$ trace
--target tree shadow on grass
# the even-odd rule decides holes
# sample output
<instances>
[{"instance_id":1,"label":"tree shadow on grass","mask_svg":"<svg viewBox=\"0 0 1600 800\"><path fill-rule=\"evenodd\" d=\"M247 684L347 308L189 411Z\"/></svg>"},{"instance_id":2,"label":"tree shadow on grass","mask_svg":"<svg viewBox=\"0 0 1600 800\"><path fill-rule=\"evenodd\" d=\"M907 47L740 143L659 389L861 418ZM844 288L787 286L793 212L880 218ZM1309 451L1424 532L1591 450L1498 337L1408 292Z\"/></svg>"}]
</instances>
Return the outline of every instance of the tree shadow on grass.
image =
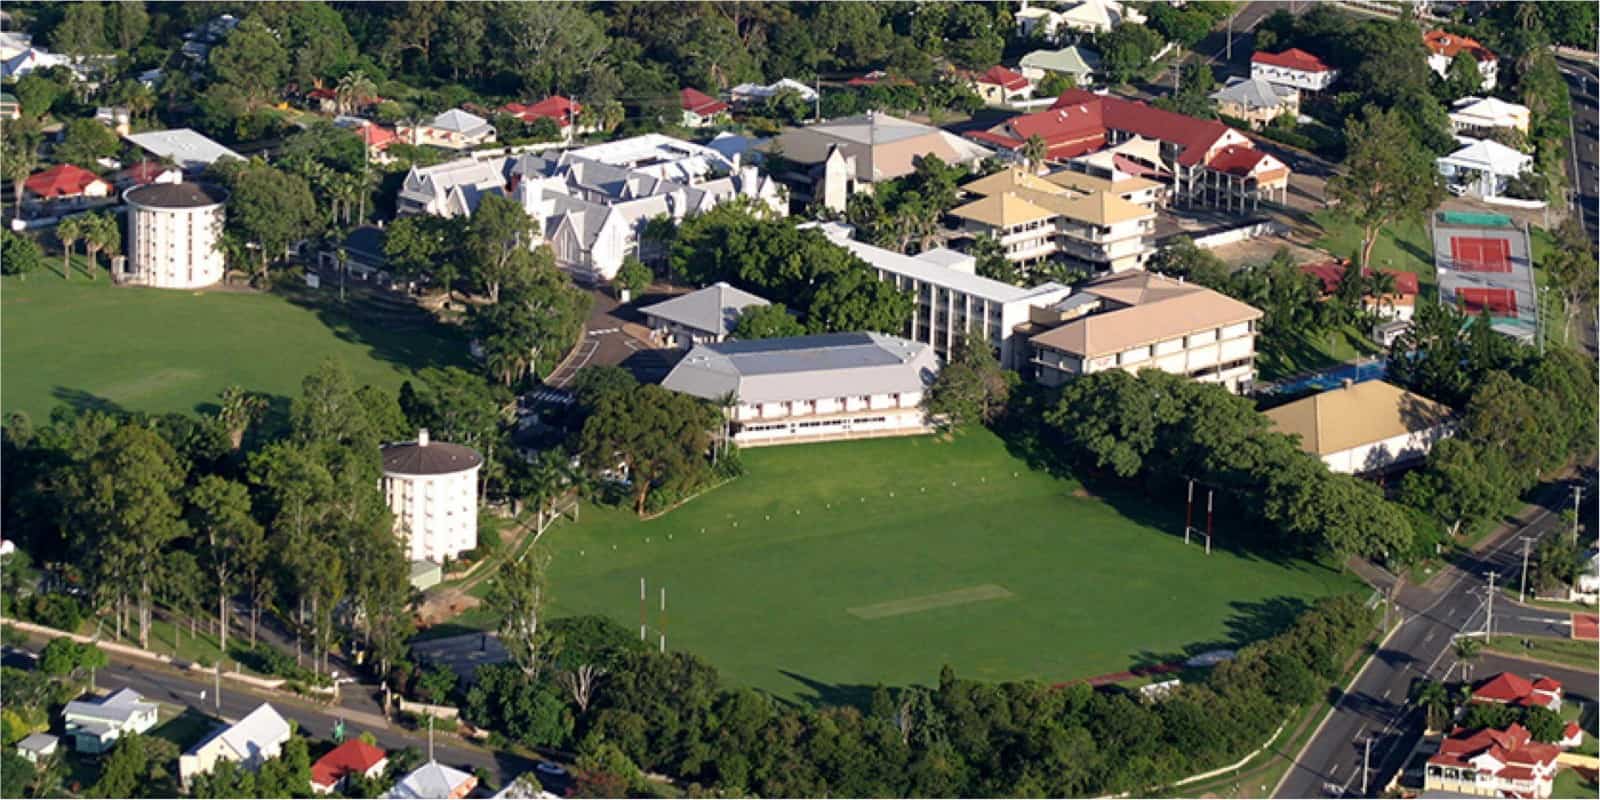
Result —
<instances>
[{"instance_id":1,"label":"tree shadow on grass","mask_svg":"<svg viewBox=\"0 0 1600 800\"><path fill-rule=\"evenodd\" d=\"M829 706L853 706L865 712L869 708L875 686L825 683L789 670L779 669L780 673L805 687L807 691L800 694L797 700L814 709ZM774 697L775 701L791 705L800 705L786 698Z\"/></svg>"},{"instance_id":2,"label":"tree shadow on grass","mask_svg":"<svg viewBox=\"0 0 1600 800\"><path fill-rule=\"evenodd\" d=\"M77 412L94 411L115 415L127 414L128 410L112 400L99 396L85 390L60 386L56 386L51 391L51 395L57 402L66 406Z\"/></svg>"},{"instance_id":3,"label":"tree shadow on grass","mask_svg":"<svg viewBox=\"0 0 1600 800\"><path fill-rule=\"evenodd\" d=\"M1234 601L1229 604L1235 613L1224 622L1228 634L1224 637L1190 643L1177 650L1161 651L1143 650L1130 655L1131 671L1135 672L1166 664L1179 664L1193 657L1216 650L1237 650L1247 645L1270 638L1288 628L1302 614L1310 608L1310 604L1300 598L1289 596L1275 596L1256 601Z\"/></svg>"},{"instance_id":4,"label":"tree shadow on grass","mask_svg":"<svg viewBox=\"0 0 1600 800\"><path fill-rule=\"evenodd\" d=\"M362 287L348 292L349 300L339 303L337 289L309 290L290 287L278 287L272 292L294 305L312 311L333 334L342 340L364 346L369 357L412 371L430 367L467 366L466 336L462 328L440 322L430 313L403 296Z\"/></svg>"}]
</instances>

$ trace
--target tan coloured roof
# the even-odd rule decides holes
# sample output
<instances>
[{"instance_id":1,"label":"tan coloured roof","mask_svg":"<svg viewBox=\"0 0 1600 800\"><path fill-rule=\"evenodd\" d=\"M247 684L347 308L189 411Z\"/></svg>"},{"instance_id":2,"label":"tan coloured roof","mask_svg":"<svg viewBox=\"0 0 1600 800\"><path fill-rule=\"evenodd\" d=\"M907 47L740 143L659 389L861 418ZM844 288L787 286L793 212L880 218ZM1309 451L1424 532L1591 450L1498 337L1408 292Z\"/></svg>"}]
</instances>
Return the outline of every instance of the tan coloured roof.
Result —
<instances>
[{"instance_id":1,"label":"tan coloured roof","mask_svg":"<svg viewBox=\"0 0 1600 800\"><path fill-rule=\"evenodd\" d=\"M1302 450L1320 456L1336 453L1435 427L1448 421L1451 414L1449 407L1384 382L1374 380L1325 391L1264 412L1277 431L1299 436Z\"/></svg>"},{"instance_id":2,"label":"tan coloured roof","mask_svg":"<svg viewBox=\"0 0 1600 800\"><path fill-rule=\"evenodd\" d=\"M970 182L960 187L964 191L976 195L987 196L1005 193L1021 188L1051 193L1060 193L1062 190L1050 181L1019 168L1013 167Z\"/></svg>"},{"instance_id":3,"label":"tan coloured roof","mask_svg":"<svg viewBox=\"0 0 1600 800\"><path fill-rule=\"evenodd\" d=\"M1258 319L1263 315L1260 310L1210 289L1141 271L1132 271L1100 279L1083 286L1080 292L1100 297L1119 307L1085 316L1033 337L1033 343L1085 358L1104 356L1198 332Z\"/></svg>"},{"instance_id":4,"label":"tan coloured roof","mask_svg":"<svg viewBox=\"0 0 1600 800\"><path fill-rule=\"evenodd\" d=\"M1111 191L1120 195L1149 189L1160 186L1158 182L1135 176L1129 176L1115 180L1072 170L1063 170L1044 176L1044 180L1059 187L1086 193L1101 191Z\"/></svg>"},{"instance_id":5,"label":"tan coloured roof","mask_svg":"<svg viewBox=\"0 0 1600 800\"><path fill-rule=\"evenodd\" d=\"M857 179L867 181L878 181L901 177L914 171L916 158L934 154L947 164L969 164L991 155L992 151L944 130L880 113L869 113L816 124L780 134L775 144L785 158L800 164L815 164L823 162L835 148L856 159Z\"/></svg>"},{"instance_id":6,"label":"tan coloured roof","mask_svg":"<svg viewBox=\"0 0 1600 800\"><path fill-rule=\"evenodd\" d=\"M1113 192L1103 191L1069 198L1062 204L1057 213L1070 219L1100 225L1111 225L1123 222L1147 218L1153 218L1157 215L1152 209L1132 203Z\"/></svg>"},{"instance_id":7,"label":"tan coloured roof","mask_svg":"<svg viewBox=\"0 0 1600 800\"><path fill-rule=\"evenodd\" d=\"M1057 213L1024 199L1013 191L985 197L954 209L950 213L958 217L975 221L994 227L1010 227L1034 221L1053 218Z\"/></svg>"}]
</instances>

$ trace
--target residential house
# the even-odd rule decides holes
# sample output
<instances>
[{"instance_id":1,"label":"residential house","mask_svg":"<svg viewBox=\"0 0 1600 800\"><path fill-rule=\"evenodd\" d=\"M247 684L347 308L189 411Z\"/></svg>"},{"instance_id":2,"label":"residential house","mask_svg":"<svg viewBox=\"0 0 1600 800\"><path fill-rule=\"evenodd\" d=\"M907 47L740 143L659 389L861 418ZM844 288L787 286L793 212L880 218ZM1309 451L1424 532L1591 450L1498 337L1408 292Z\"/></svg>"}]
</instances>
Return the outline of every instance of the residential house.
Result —
<instances>
[{"instance_id":1,"label":"residential house","mask_svg":"<svg viewBox=\"0 0 1600 800\"><path fill-rule=\"evenodd\" d=\"M837 333L820 335L696 345L663 380L662 387L718 403L730 403L726 409L735 442L745 446L928 433L933 427L920 405L940 366L933 349L922 343L876 333Z\"/></svg>"},{"instance_id":2,"label":"residential house","mask_svg":"<svg viewBox=\"0 0 1600 800\"><path fill-rule=\"evenodd\" d=\"M370 163L385 164L394 160L387 152L389 147L400 140L398 133L392 128L386 127L359 117L349 116L335 117L334 124L338 127L350 130L360 137L365 148L365 157Z\"/></svg>"},{"instance_id":3,"label":"residential house","mask_svg":"<svg viewBox=\"0 0 1600 800\"><path fill-rule=\"evenodd\" d=\"M21 110L19 101L15 96L8 92L0 92L0 118L7 120L18 120L21 116Z\"/></svg>"},{"instance_id":4,"label":"residential house","mask_svg":"<svg viewBox=\"0 0 1600 800\"><path fill-rule=\"evenodd\" d=\"M980 75L973 78L971 82L974 89L987 105L996 106L1006 106L1016 101L1030 99L1033 91L1032 83L1021 74L1002 66L996 65Z\"/></svg>"},{"instance_id":5,"label":"residential house","mask_svg":"<svg viewBox=\"0 0 1600 800\"><path fill-rule=\"evenodd\" d=\"M1053 50L1035 50L1024 55L1019 62L1019 72L1033 82L1041 81L1047 74L1054 73L1069 77L1078 88L1093 85L1095 74L1101 66L1101 57L1097 51L1075 45Z\"/></svg>"},{"instance_id":6,"label":"residential house","mask_svg":"<svg viewBox=\"0 0 1600 800\"><path fill-rule=\"evenodd\" d=\"M23 32L11 30L0 31L0 61L8 61L17 55L32 47L32 38L30 34Z\"/></svg>"},{"instance_id":7,"label":"residential house","mask_svg":"<svg viewBox=\"0 0 1600 800\"><path fill-rule=\"evenodd\" d=\"M790 78L782 78L770 84L764 85L745 83L734 86L729 93L734 105L741 106L758 105L784 91L795 92L805 103L814 103L818 98L817 92L810 86Z\"/></svg>"},{"instance_id":8,"label":"residential house","mask_svg":"<svg viewBox=\"0 0 1600 800\"><path fill-rule=\"evenodd\" d=\"M1481 89L1487 91L1495 88L1497 81L1498 59L1492 52L1475 40L1439 29L1426 32L1423 36L1423 41L1428 53L1428 66L1441 77L1446 77L1451 63L1459 53L1466 52L1475 59L1482 79Z\"/></svg>"},{"instance_id":9,"label":"residential house","mask_svg":"<svg viewBox=\"0 0 1600 800\"><path fill-rule=\"evenodd\" d=\"M1017 325L1028 322L1032 309L1059 301L1071 291L1068 287L1051 281L1028 289L977 275L972 258L953 259L942 248L910 256L853 239L850 227L833 222L815 225L832 240L866 262L880 280L889 282L917 303L903 336L932 346L939 358L949 358L955 347L975 329L985 332L1000 363L1008 369L1020 369L1029 355L1025 339L1015 334Z\"/></svg>"},{"instance_id":10,"label":"residential house","mask_svg":"<svg viewBox=\"0 0 1600 800\"><path fill-rule=\"evenodd\" d=\"M179 756L179 775L181 784L186 788L195 776L209 773L219 761L232 761L254 773L265 761L278 757L292 733L290 725L270 704L262 703L239 721L215 732Z\"/></svg>"},{"instance_id":11,"label":"residential house","mask_svg":"<svg viewBox=\"0 0 1600 800\"><path fill-rule=\"evenodd\" d=\"M968 138L999 149L1012 158L1018 158L1028 139L1036 135L1046 143L1048 159L1075 159L1142 138L1158 143L1151 150L1158 163L1143 163L1129 153L1113 159L1114 166L1137 176L1170 180L1173 196L1187 205L1209 205L1240 211L1256 208L1262 200L1284 202L1290 171L1281 161L1256 149L1242 133L1214 120L1202 120L1152 107L1143 103L1076 89L1063 93L1049 110L1013 117L987 130L966 133Z\"/></svg>"},{"instance_id":12,"label":"residential house","mask_svg":"<svg viewBox=\"0 0 1600 800\"><path fill-rule=\"evenodd\" d=\"M31 733L16 743L16 750L19 755L30 763L37 765L50 759L59 750L59 741L58 737L45 733Z\"/></svg>"},{"instance_id":13,"label":"residential house","mask_svg":"<svg viewBox=\"0 0 1600 800\"><path fill-rule=\"evenodd\" d=\"M993 152L945 130L874 112L815 124L780 134L773 147L781 152L784 160L799 169L776 177L793 186L793 199L801 204L814 202L836 211L844 211L849 195L870 190L874 184L912 174L919 159L935 155L947 164L972 166Z\"/></svg>"},{"instance_id":14,"label":"residential house","mask_svg":"<svg viewBox=\"0 0 1600 800\"><path fill-rule=\"evenodd\" d=\"M40 48L28 47L3 62L3 78L10 80L17 80L39 70L60 66L68 68L77 76L82 77L78 67L70 57L55 54Z\"/></svg>"},{"instance_id":15,"label":"residential house","mask_svg":"<svg viewBox=\"0 0 1600 800\"><path fill-rule=\"evenodd\" d=\"M111 184L88 170L69 164L60 164L30 176L23 183L24 195L55 203L77 204L89 200L109 197L112 190Z\"/></svg>"},{"instance_id":16,"label":"residential house","mask_svg":"<svg viewBox=\"0 0 1600 800\"><path fill-rule=\"evenodd\" d=\"M1252 53L1250 78L1258 80L1264 80L1277 85L1312 92L1324 91L1337 79L1338 71L1330 67L1314 54L1295 47L1278 53L1260 52Z\"/></svg>"},{"instance_id":17,"label":"residential house","mask_svg":"<svg viewBox=\"0 0 1600 800\"><path fill-rule=\"evenodd\" d=\"M1364 308L1384 320L1412 320L1420 289L1419 276L1415 273L1402 270L1379 270L1393 279L1394 291L1380 296L1366 295L1363 299ZM1334 295L1345 277L1348 262L1338 259L1300 265L1302 271L1318 279L1324 300Z\"/></svg>"},{"instance_id":18,"label":"residential house","mask_svg":"<svg viewBox=\"0 0 1600 800\"><path fill-rule=\"evenodd\" d=\"M1372 380L1323 391L1264 412L1275 430L1298 437L1300 449L1321 459L1331 471L1348 474L1367 474L1412 465L1423 460L1437 442L1454 434L1458 423L1448 407L1382 381Z\"/></svg>"},{"instance_id":19,"label":"residential house","mask_svg":"<svg viewBox=\"0 0 1600 800\"><path fill-rule=\"evenodd\" d=\"M663 346L687 348L697 344L722 342L730 336L740 316L747 308L768 306L770 301L722 282L718 282L708 287L639 309L652 333L653 339Z\"/></svg>"},{"instance_id":20,"label":"residential house","mask_svg":"<svg viewBox=\"0 0 1600 800\"><path fill-rule=\"evenodd\" d=\"M1471 702L1498 704L1525 707L1541 707L1559 713L1563 703L1563 685L1558 681L1546 676L1531 681L1518 674L1510 672L1501 672L1482 681L1472 688Z\"/></svg>"},{"instance_id":21,"label":"residential house","mask_svg":"<svg viewBox=\"0 0 1600 800\"><path fill-rule=\"evenodd\" d=\"M458 800L467 796L477 787L478 779L472 774L446 766L431 760L407 775L379 797L386 800Z\"/></svg>"},{"instance_id":22,"label":"residential house","mask_svg":"<svg viewBox=\"0 0 1600 800\"><path fill-rule=\"evenodd\" d=\"M730 106L696 89L686 87L680 91L681 124L685 127L694 128L708 127L727 120Z\"/></svg>"},{"instance_id":23,"label":"residential house","mask_svg":"<svg viewBox=\"0 0 1600 800\"><path fill-rule=\"evenodd\" d=\"M147 159L131 165L112 175L112 179L115 189L119 192L133 187L151 184L179 183L183 182L183 173L178 167L167 165L155 160Z\"/></svg>"},{"instance_id":24,"label":"residential house","mask_svg":"<svg viewBox=\"0 0 1600 800\"><path fill-rule=\"evenodd\" d=\"M103 106L96 108L94 119L115 131L120 136L125 136L131 132L131 115L127 107L113 107Z\"/></svg>"},{"instance_id":25,"label":"residential house","mask_svg":"<svg viewBox=\"0 0 1600 800\"><path fill-rule=\"evenodd\" d=\"M1490 139L1477 140L1464 137L1456 137L1462 148L1436 159L1437 168L1454 192L1489 198L1498 197L1506 191L1512 179L1532 169L1534 157Z\"/></svg>"},{"instance_id":26,"label":"residential house","mask_svg":"<svg viewBox=\"0 0 1600 800\"><path fill-rule=\"evenodd\" d=\"M576 133L580 133L578 119L583 109L583 105L564 96L554 95L532 104L510 103L502 107L501 111L516 117L525 123L531 124L541 119L549 119L555 123L562 137L569 139Z\"/></svg>"},{"instance_id":27,"label":"residential house","mask_svg":"<svg viewBox=\"0 0 1600 800\"><path fill-rule=\"evenodd\" d=\"M468 216L475 210L482 195L489 192L500 192L506 187L506 179L501 164L491 160L483 161L468 157L425 167L414 166L407 173L397 196L397 211L399 215L428 214L447 217Z\"/></svg>"},{"instance_id":28,"label":"residential house","mask_svg":"<svg viewBox=\"0 0 1600 800\"><path fill-rule=\"evenodd\" d=\"M1204 287L1152 273L1134 271L1102 277L1078 287L1073 294L1046 308L1036 309L1029 323L1018 330L1029 335L1032 352L1031 365L1040 384L1058 386L1077 376L1114 369L1134 372L1151 367L1204 382L1219 383L1234 393L1247 392L1255 377L1254 354L1260 310Z\"/></svg>"},{"instance_id":29,"label":"residential house","mask_svg":"<svg viewBox=\"0 0 1600 800\"><path fill-rule=\"evenodd\" d=\"M240 19L231 14L223 14L209 20L196 28L186 32L182 36L185 42L180 51L184 57L198 64L203 64L207 61L211 48L225 40L240 23Z\"/></svg>"},{"instance_id":30,"label":"residential house","mask_svg":"<svg viewBox=\"0 0 1600 800\"><path fill-rule=\"evenodd\" d=\"M1286 115L1292 119L1299 114L1300 102L1298 89L1256 78L1231 78L1225 86L1209 96L1216 105L1219 114L1248 122L1254 129L1261 129L1279 117Z\"/></svg>"},{"instance_id":31,"label":"residential house","mask_svg":"<svg viewBox=\"0 0 1600 800\"><path fill-rule=\"evenodd\" d=\"M1015 21L1024 37L1038 37L1054 41L1067 31L1102 34L1108 33L1124 21L1143 24L1147 18L1136 9L1116 0L1088 0L1071 4L1063 10L1055 10L1031 5L1025 0L1022 8L1013 15Z\"/></svg>"},{"instance_id":32,"label":"residential house","mask_svg":"<svg viewBox=\"0 0 1600 800\"><path fill-rule=\"evenodd\" d=\"M1455 101L1449 115L1452 131L1457 134L1485 137L1494 129L1513 129L1524 134L1528 133L1531 118L1530 111L1526 106L1491 97L1482 98L1468 96Z\"/></svg>"},{"instance_id":33,"label":"residential house","mask_svg":"<svg viewBox=\"0 0 1600 800\"><path fill-rule=\"evenodd\" d=\"M1424 776L1424 791L1454 793L1460 795L1487 797L1551 798L1560 747L1534 742L1528 730L1515 722L1504 730L1457 728L1441 741L1438 752L1427 759Z\"/></svg>"},{"instance_id":34,"label":"residential house","mask_svg":"<svg viewBox=\"0 0 1600 800\"><path fill-rule=\"evenodd\" d=\"M73 740L74 749L82 753L96 754L108 752L121 735L144 733L156 725L158 718L158 705L147 701L137 692L127 687L101 698L68 702L63 710L65 734Z\"/></svg>"},{"instance_id":35,"label":"residential house","mask_svg":"<svg viewBox=\"0 0 1600 800\"><path fill-rule=\"evenodd\" d=\"M424 124L409 126L402 125L397 128L397 135L411 145L427 145L454 150L466 150L496 141L497 132L484 118L458 108L443 112Z\"/></svg>"},{"instance_id":36,"label":"residential house","mask_svg":"<svg viewBox=\"0 0 1600 800\"><path fill-rule=\"evenodd\" d=\"M971 183L962 188L969 193L988 195L952 210L951 215L962 220L967 232L996 239L1012 263L1032 263L1055 257L1097 272L1117 272L1141 268L1153 251L1155 211L1108 191L1081 192L1014 168Z\"/></svg>"},{"instance_id":37,"label":"residential house","mask_svg":"<svg viewBox=\"0 0 1600 800\"><path fill-rule=\"evenodd\" d=\"M368 779L375 779L382 775L388 764L387 753L382 749L357 738L345 741L313 763L311 769L311 790L317 794L328 794L343 791L351 775L360 775Z\"/></svg>"},{"instance_id":38,"label":"residential house","mask_svg":"<svg viewBox=\"0 0 1600 800\"><path fill-rule=\"evenodd\" d=\"M143 132L124 136L126 140L137 145L152 156L167 159L176 164L186 173L198 174L217 161L224 158L243 160L242 156L217 142L189 128L181 128L158 131Z\"/></svg>"}]
</instances>

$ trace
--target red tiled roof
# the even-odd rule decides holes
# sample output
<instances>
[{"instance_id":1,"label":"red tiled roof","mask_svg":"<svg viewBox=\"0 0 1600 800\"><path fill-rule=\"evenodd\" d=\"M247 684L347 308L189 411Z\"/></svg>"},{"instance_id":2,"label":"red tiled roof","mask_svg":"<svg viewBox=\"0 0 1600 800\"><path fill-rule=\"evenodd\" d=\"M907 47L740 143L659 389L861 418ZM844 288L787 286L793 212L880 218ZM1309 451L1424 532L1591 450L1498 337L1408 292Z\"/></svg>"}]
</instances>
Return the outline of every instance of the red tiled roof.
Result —
<instances>
[{"instance_id":1,"label":"red tiled roof","mask_svg":"<svg viewBox=\"0 0 1600 800\"><path fill-rule=\"evenodd\" d=\"M1498 777L1508 780L1531 780L1534 775L1533 771L1530 767L1514 766L1506 766L1497 773Z\"/></svg>"},{"instance_id":2,"label":"red tiled roof","mask_svg":"<svg viewBox=\"0 0 1600 800\"><path fill-rule=\"evenodd\" d=\"M1153 107L1141 102L1100 95L1080 89L1072 89L1062 94L1052 106L1052 110L1074 106L1098 106L1104 127L1159 140L1180 147L1178 163L1188 167L1204 162L1207 152L1231 129L1219 122L1195 118Z\"/></svg>"},{"instance_id":3,"label":"red tiled roof","mask_svg":"<svg viewBox=\"0 0 1600 800\"><path fill-rule=\"evenodd\" d=\"M520 118L526 122L532 122L540 118L550 118L562 126L569 125L582 108L581 104L562 96L552 96L533 104L508 103L501 108L507 113Z\"/></svg>"},{"instance_id":4,"label":"red tiled roof","mask_svg":"<svg viewBox=\"0 0 1600 800\"><path fill-rule=\"evenodd\" d=\"M702 116L712 116L729 110L728 104L722 102L694 88L683 88L680 92L680 103L682 109Z\"/></svg>"},{"instance_id":5,"label":"red tiled roof","mask_svg":"<svg viewBox=\"0 0 1600 800\"><path fill-rule=\"evenodd\" d=\"M331 100L336 99L337 95L335 90L327 88L316 88L307 93L307 97L311 99L324 100Z\"/></svg>"},{"instance_id":6,"label":"red tiled roof","mask_svg":"<svg viewBox=\"0 0 1600 800\"><path fill-rule=\"evenodd\" d=\"M1571 738L1583 730L1577 721L1571 721L1563 729L1563 738L1567 739Z\"/></svg>"},{"instance_id":7,"label":"red tiled roof","mask_svg":"<svg viewBox=\"0 0 1600 800\"><path fill-rule=\"evenodd\" d=\"M1302 271L1319 279L1325 293L1331 294L1336 291L1345 273L1347 261L1340 259L1304 264L1300 267ZM1415 296L1420 292L1419 280L1416 273L1399 270L1380 270L1394 278L1395 293L1401 296Z\"/></svg>"},{"instance_id":8,"label":"red tiled roof","mask_svg":"<svg viewBox=\"0 0 1600 800\"><path fill-rule=\"evenodd\" d=\"M385 751L358 739L350 739L339 745L314 763L311 770L313 783L330 787L347 774L362 774L387 757Z\"/></svg>"},{"instance_id":9,"label":"red tiled roof","mask_svg":"<svg viewBox=\"0 0 1600 800\"><path fill-rule=\"evenodd\" d=\"M1265 153L1252 147L1237 145L1228 145L1216 154L1209 163L1211 167L1219 171L1239 175L1248 175L1261 161L1267 157Z\"/></svg>"},{"instance_id":10,"label":"red tiled roof","mask_svg":"<svg viewBox=\"0 0 1600 800\"><path fill-rule=\"evenodd\" d=\"M357 131L366 146L381 150L398 139L396 132L391 129L375 124L361 126Z\"/></svg>"},{"instance_id":11,"label":"red tiled roof","mask_svg":"<svg viewBox=\"0 0 1600 800\"><path fill-rule=\"evenodd\" d=\"M1472 699L1483 701L1506 703L1513 703L1526 697L1533 692L1533 684L1521 676L1510 672L1502 672L1484 681L1473 690Z\"/></svg>"},{"instance_id":12,"label":"red tiled roof","mask_svg":"<svg viewBox=\"0 0 1600 800\"><path fill-rule=\"evenodd\" d=\"M74 165L62 164L32 175L24 183L24 190L38 196L48 198L64 196L74 196L83 194L86 188L101 179L92 172Z\"/></svg>"},{"instance_id":13,"label":"red tiled roof","mask_svg":"<svg viewBox=\"0 0 1600 800\"><path fill-rule=\"evenodd\" d=\"M1547 676L1539 678L1532 683L1533 689L1541 691L1558 692L1563 688L1561 683Z\"/></svg>"},{"instance_id":14,"label":"red tiled roof","mask_svg":"<svg viewBox=\"0 0 1600 800\"><path fill-rule=\"evenodd\" d=\"M1497 60L1496 56L1476 40L1437 29L1425 33L1423 37L1425 46L1433 53L1451 58L1463 51L1467 51L1480 62Z\"/></svg>"},{"instance_id":15,"label":"red tiled roof","mask_svg":"<svg viewBox=\"0 0 1600 800\"><path fill-rule=\"evenodd\" d=\"M1332 70L1315 55L1298 48L1292 48L1280 53L1257 52L1252 55L1252 62L1307 72L1326 72Z\"/></svg>"},{"instance_id":16,"label":"red tiled roof","mask_svg":"<svg viewBox=\"0 0 1600 800\"><path fill-rule=\"evenodd\" d=\"M1562 751L1558 745L1533 742L1527 742L1507 755L1503 760L1507 763L1521 765L1547 765L1553 763Z\"/></svg>"},{"instance_id":17,"label":"red tiled roof","mask_svg":"<svg viewBox=\"0 0 1600 800\"><path fill-rule=\"evenodd\" d=\"M1002 86L1005 91L1018 91L1026 88L1030 85L1028 79L1019 73L999 65L992 67L976 79L977 82Z\"/></svg>"}]
</instances>

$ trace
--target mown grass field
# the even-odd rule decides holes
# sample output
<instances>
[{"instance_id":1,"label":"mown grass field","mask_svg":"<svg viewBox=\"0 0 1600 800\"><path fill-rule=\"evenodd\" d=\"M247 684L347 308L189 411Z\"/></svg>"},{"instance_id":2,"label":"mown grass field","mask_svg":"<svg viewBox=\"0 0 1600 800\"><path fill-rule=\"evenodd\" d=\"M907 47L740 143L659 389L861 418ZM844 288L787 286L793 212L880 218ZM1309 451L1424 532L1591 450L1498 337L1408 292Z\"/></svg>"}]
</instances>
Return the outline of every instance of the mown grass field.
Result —
<instances>
[{"instance_id":1,"label":"mown grass field","mask_svg":"<svg viewBox=\"0 0 1600 800\"><path fill-rule=\"evenodd\" d=\"M56 405L113 407L151 412L207 410L231 383L283 400L298 395L300 380L324 358L333 357L347 365L358 383L370 383L394 389L417 368L463 362L465 347L455 328L399 321L358 305L340 309L332 292L294 301L277 294L178 291L111 286L104 272L92 282L80 271L65 281L57 271L44 271L23 281L11 276L0 282L0 411L24 411L42 422Z\"/></svg>"},{"instance_id":2,"label":"mown grass field","mask_svg":"<svg viewBox=\"0 0 1600 800\"><path fill-rule=\"evenodd\" d=\"M1269 636L1312 597L1356 589L1355 579L1302 561L1275 562L1220 548L1210 557L1182 541L1181 508L1159 510L1145 497L1092 498L1075 483L1031 470L989 432L975 431L949 441L924 437L745 450L746 475L656 520L641 522L626 510L586 507L580 524L559 523L541 542L551 549L552 610L558 614L603 613L637 629L641 577L646 579L652 644L657 641L659 590L666 587L668 646L706 657L734 681L796 699L859 700L872 685L933 684L945 663L971 679L1066 681L1169 660L1187 652ZM1228 520L1218 519L1218 538L1226 535Z\"/></svg>"}]
</instances>

